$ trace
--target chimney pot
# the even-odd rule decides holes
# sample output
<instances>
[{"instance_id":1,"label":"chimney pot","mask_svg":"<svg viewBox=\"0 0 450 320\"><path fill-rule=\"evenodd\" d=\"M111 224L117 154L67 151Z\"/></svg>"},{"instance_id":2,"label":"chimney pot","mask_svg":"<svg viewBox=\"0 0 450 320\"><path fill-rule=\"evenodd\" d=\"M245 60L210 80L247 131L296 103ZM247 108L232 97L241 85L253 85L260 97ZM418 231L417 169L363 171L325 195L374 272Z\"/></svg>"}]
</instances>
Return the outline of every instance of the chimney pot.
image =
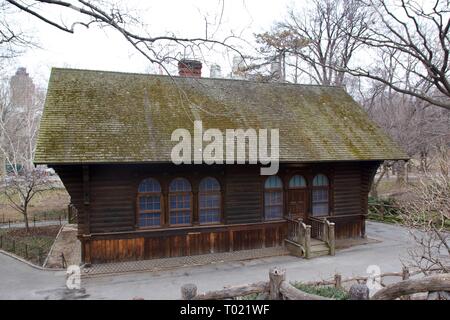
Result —
<instances>
[{"instance_id":1,"label":"chimney pot","mask_svg":"<svg viewBox=\"0 0 450 320\"><path fill-rule=\"evenodd\" d=\"M178 62L178 66L179 76L184 77L193 77L200 78L201 76L202 63L201 62L197 60L187 59L183 59Z\"/></svg>"}]
</instances>

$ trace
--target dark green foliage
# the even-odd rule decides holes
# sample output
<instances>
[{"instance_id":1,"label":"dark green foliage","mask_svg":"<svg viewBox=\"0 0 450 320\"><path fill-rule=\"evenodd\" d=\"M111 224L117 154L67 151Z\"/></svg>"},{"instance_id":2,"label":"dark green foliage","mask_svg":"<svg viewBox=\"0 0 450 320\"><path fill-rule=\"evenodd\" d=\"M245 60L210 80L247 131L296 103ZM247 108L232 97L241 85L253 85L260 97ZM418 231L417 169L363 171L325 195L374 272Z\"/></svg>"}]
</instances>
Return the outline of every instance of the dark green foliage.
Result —
<instances>
[{"instance_id":1,"label":"dark green foliage","mask_svg":"<svg viewBox=\"0 0 450 320\"><path fill-rule=\"evenodd\" d=\"M337 288L333 286L315 286L307 285L297 282L292 283L292 285L298 289L307 293L312 294L318 295L324 297L331 298L339 300L345 300L349 299L348 292L341 288Z\"/></svg>"}]
</instances>

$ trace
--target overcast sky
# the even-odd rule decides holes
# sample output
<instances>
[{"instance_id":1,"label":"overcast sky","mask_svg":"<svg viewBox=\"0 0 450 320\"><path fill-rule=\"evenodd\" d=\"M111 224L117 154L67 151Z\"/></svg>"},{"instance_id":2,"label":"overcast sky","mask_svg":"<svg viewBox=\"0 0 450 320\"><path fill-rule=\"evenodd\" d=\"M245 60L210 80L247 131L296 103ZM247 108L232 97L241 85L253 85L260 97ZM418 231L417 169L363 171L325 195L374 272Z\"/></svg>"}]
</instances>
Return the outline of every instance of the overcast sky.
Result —
<instances>
[{"instance_id":1,"label":"overcast sky","mask_svg":"<svg viewBox=\"0 0 450 320\"><path fill-rule=\"evenodd\" d=\"M28 50L24 55L17 60L17 66L25 66L37 83L43 84L47 81L51 67L64 67L131 72L158 72L124 40L122 36L111 29L105 29L77 27L75 34L69 34L52 27L24 13L14 15L15 23L19 23L22 30L31 32L41 48ZM142 1L133 0L129 1L121 1L132 12L136 11L141 21L148 25L147 29L154 36L168 31L173 32L180 36L205 36L205 23L204 16L208 16L210 33L216 30L218 18L221 12L221 2L217 0L186 0ZM238 33L243 32L243 38L253 40L253 33L263 32L271 28L274 21L283 19L289 6L300 6L301 0L295 3L291 0L225 0L223 15L216 38L220 39L231 32ZM220 64L224 74L230 71L230 63L223 49L215 48L219 51L209 53L205 58L207 65L215 62ZM73 21L73 15L61 15L59 11L49 13L55 20ZM204 74L209 75L209 67L205 66Z\"/></svg>"}]
</instances>

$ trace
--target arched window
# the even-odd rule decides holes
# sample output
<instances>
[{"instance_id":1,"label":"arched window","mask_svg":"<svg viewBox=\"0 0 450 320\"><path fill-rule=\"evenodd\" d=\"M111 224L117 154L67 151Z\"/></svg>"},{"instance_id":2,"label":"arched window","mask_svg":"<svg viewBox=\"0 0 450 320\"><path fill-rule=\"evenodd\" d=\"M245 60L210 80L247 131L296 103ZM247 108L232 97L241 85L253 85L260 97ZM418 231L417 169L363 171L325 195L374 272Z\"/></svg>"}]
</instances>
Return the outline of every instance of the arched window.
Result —
<instances>
[{"instance_id":1,"label":"arched window","mask_svg":"<svg viewBox=\"0 0 450 320\"><path fill-rule=\"evenodd\" d=\"M176 178L170 183L169 188L169 221L171 225L187 225L191 224L192 203L191 188L189 181L183 178Z\"/></svg>"},{"instance_id":2,"label":"arched window","mask_svg":"<svg viewBox=\"0 0 450 320\"><path fill-rule=\"evenodd\" d=\"M220 223L221 200L220 185L216 178L208 177L201 180L199 187L199 220L200 224Z\"/></svg>"},{"instance_id":3,"label":"arched window","mask_svg":"<svg viewBox=\"0 0 450 320\"><path fill-rule=\"evenodd\" d=\"M265 181L264 190L264 207L265 219L268 220L281 219L283 215L283 190L282 183L281 179L277 176L271 176Z\"/></svg>"},{"instance_id":4,"label":"arched window","mask_svg":"<svg viewBox=\"0 0 450 320\"><path fill-rule=\"evenodd\" d=\"M138 212L139 216L138 219L138 223L139 227L157 227L161 226L161 188L159 183L156 179L148 178L141 182L138 188Z\"/></svg>"},{"instance_id":5,"label":"arched window","mask_svg":"<svg viewBox=\"0 0 450 320\"><path fill-rule=\"evenodd\" d=\"M321 216L329 214L329 181L327 177L323 174L319 174L314 177L313 181L312 200L312 216Z\"/></svg>"},{"instance_id":6,"label":"arched window","mask_svg":"<svg viewBox=\"0 0 450 320\"><path fill-rule=\"evenodd\" d=\"M303 188L307 187L306 181L304 177L300 175L295 175L293 176L292 176L289 182L289 188Z\"/></svg>"}]
</instances>

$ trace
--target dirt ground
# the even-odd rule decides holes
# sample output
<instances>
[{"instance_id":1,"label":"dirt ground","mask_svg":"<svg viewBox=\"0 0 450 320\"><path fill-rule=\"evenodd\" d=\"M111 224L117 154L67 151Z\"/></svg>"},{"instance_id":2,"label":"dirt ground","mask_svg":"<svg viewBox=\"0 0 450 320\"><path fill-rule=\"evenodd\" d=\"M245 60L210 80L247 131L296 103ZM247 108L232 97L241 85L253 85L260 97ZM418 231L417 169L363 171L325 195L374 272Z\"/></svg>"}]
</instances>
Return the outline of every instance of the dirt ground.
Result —
<instances>
[{"instance_id":1,"label":"dirt ground","mask_svg":"<svg viewBox=\"0 0 450 320\"><path fill-rule=\"evenodd\" d=\"M50 190L37 195L30 204L29 210L30 216L35 215L37 216L46 214L47 215L53 215L56 217L61 214L65 214L68 205L70 201L70 197L67 192L64 188L59 188L57 189ZM10 206L8 201L4 195L0 195L0 222L10 220L22 220L23 218L22 214L15 210Z\"/></svg>"}]
</instances>

